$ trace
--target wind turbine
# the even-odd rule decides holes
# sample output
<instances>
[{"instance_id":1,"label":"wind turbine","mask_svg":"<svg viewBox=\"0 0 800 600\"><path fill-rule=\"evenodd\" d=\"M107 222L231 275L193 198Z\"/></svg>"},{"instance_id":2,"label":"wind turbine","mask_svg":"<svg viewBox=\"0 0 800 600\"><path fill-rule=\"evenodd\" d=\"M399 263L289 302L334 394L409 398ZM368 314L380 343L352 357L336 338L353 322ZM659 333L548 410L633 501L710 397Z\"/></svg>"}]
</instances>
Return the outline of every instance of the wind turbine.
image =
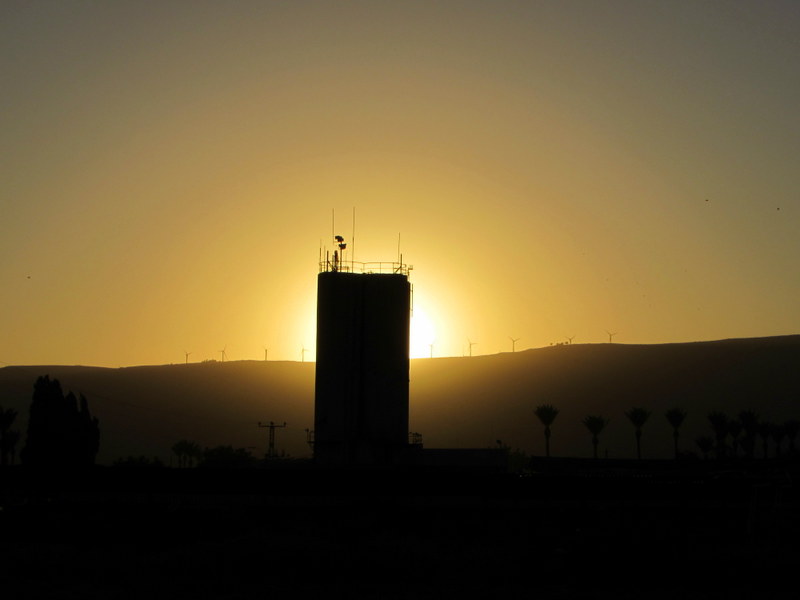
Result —
<instances>
[{"instance_id":1,"label":"wind turbine","mask_svg":"<svg viewBox=\"0 0 800 600\"><path fill-rule=\"evenodd\" d=\"M613 332L613 333L607 330L606 331L607 335L608 333L609 339L609 343L612 343L612 340L613 336L617 334L617 332Z\"/></svg>"},{"instance_id":2,"label":"wind turbine","mask_svg":"<svg viewBox=\"0 0 800 600\"><path fill-rule=\"evenodd\" d=\"M433 343L431 343L429 344L430 350L430 358L433 358Z\"/></svg>"},{"instance_id":3,"label":"wind turbine","mask_svg":"<svg viewBox=\"0 0 800 600\"><path fill-rule=\"evenodd\" d=\"M476 344L477 343L473 342L468 338L469 348L469 356L472 357L472 346Z\"/></svg>"},{"instance_id":4,"label":"wind turbine","mask_svg":"<svg viewBox=\"0 0 800 600\"><path fill-rule=\"evenodd\" d=\"M264 353L265 351L264 358L265 363L268 359L268 348L266 347L264 347Z\"/></svg>"},{"instance_id":5,"label":"wind turbine","mask_svg":"<svg viewBox=\"0 0 800 600\"><path fill-rule=\"evenodd\" d=\"M303 345L301 349L301 362L304 362L305 353L307 350Z\"/></svg>"},{"instance_id":6,"label":"wind turbine","mask_svg":"<svg viewBox=\"0 0 800 600\"><path fill-rule=\"evenodd\" d=\"M184 351L185 355L185 364L188 364L188 357L193 353L186 351Z\"/></svg>"},{"instance_id":7,"label":"wind turbine","mask_svg":"<svg viewBox=\"0 0 800 600\"><path fill-rule=\"evenodd\" d=\"M221 357L221 362L224 362L226 357L226 350L227 346L225 346L221 351L220 349Z\"/></svg>"},{"instance_id":8,"label":"wind turbine","mask_svg":"<svg viewBox=\"0 0 800 600\"><path fill-rule=\"evenodd\" d=\"M570 346L572 344L572 340L577 336L574 335L572 336L566 336L567 341L568 340Z\"/></svg>"},{"instance_id":9,"label":"wind turbine","mask_svg":"<svg viewBox=\"0 0 800 600\"><path fill-rule=\"evenodd\" d=\"M512 342L512 353L515 352L515 343L521 338L515 338L509 337L509 338Z\"/></svg>"}]
</instances>

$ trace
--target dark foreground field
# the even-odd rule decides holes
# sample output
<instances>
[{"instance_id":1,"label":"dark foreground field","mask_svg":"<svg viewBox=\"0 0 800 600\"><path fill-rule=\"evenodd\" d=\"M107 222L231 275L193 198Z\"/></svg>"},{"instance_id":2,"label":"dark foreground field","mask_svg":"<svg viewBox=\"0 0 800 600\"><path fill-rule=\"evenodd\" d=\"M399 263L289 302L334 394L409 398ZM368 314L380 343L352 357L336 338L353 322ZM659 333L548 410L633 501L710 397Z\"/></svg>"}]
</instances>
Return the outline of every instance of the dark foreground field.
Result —
<instances>
[{"instance_id":1,"label":"dark foreground field","mask_svg":"<svg viewBox=\"0 0 800 600\"><path fill-rule=\"evenodd\" d=\"M677 470L672 463L540 461L531 476L456 473L322 472L311 469L235 471L97 468L90 472L53 477L6 468L2 473L0 524L3 598L128 598L161 597L221 598L318 597L327 598L794 598L800 561L797 464L774 461L729 465L701 461Z\"/></svg>"}]
</instances>

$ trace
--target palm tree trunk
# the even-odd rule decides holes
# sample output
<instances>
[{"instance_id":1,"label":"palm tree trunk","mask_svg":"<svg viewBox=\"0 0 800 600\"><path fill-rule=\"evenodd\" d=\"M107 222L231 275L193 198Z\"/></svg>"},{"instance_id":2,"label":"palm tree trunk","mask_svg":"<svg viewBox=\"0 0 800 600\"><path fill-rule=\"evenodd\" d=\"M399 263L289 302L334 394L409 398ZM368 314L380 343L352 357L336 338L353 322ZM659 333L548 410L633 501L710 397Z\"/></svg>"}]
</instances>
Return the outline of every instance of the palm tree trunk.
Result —
<instances>
[{"instance_id":1,"label":"palm tree trunk","mask_svg":"<svg viewBox=\"0 0 800 600\"><path fill-rule=\"evenodd\" d=\"M597 437L593 435L592 444L593 442L594 452L594 456L593 454L594 459L598 459L598 445L599 441Z\"/></svg>"},{"instance_id":2,"label":"palm tree trunk","mask_svg":"<svg viewBox=\"0 0 800 600\"><path fill-rule=\"evenodd\" d=\"M641 438L642 434L641 430L637 430L636 433L637 455L637 459L641 461Z\"/></svg>"},{"instance_id":3,"label":"palm tree trunk","mask_svg":"<svg viewBox=\"0 0 800 600\"><path fill-rule=\"evenodd\" d=\"M545 430L546 452L546 457L550 458L550 439L551 433L549 427L546 427Z\"/></svg>"}]
</instances>

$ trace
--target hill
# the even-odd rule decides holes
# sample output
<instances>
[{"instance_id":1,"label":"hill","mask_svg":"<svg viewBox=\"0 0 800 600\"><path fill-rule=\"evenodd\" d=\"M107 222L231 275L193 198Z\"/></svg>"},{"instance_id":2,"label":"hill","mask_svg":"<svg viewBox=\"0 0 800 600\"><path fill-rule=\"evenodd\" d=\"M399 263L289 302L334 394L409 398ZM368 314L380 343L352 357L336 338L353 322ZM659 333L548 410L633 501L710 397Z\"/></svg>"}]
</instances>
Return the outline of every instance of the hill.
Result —
<instances>
[{"instance_id":1,"label":"hill","mask_svg":"<svg viewBox=\"0 0 800 600\"><path fill-rule=\"evenodd\" d=\"M749 407L775 423L800 416L800 335L775 337L657 345L590 344L566 345L476 357L411 360L411 430L422 433L426 447L486 447L501 443L534 454L543 454L542 428L532 413L536 404L551 403L561 411L553 427L552 454L566 456L590 456L590 436L580 422L588 414L601 414L611 421L601 436L600 453L617 459L635 456L634 430L623 414L633 406L643 406L654 413L644 428L643 455L649 458L668 458L672 451L671 430L662 414L674 405L685 408L689 414L681 433L682 447L692 451L697 435L711 433L705 416L714 409L733 415ZM223 444L250 448L259 456L266 450L267 430L256 426L258 422L287 422L288 427L277 432L277 447L294 456L308 456L305 428L313 428L314 363L233 361L109 369L77 366L11 366L0 369L0 405L19 410L18 426L24 430L35 377L46 374L61 381L63 389L86 394L92 413L99 417L102 435L99 462L107 464L124 455L156 455L168 462L172 443L185 437L207 447Z\"/></svg>"}]
</instances>

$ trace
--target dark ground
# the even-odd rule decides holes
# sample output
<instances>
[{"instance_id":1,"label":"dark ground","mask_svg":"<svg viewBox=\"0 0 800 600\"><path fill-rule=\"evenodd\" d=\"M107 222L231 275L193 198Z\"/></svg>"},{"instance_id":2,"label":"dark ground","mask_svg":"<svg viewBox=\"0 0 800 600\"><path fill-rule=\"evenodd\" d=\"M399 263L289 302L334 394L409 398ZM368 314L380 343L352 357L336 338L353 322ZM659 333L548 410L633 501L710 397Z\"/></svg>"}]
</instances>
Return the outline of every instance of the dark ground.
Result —
<instances>
[{"instance_id":1,"label":"dark ground","mask_svg":"<svg viewBox=\"0 0 800 600\"><path fill-rule=\"evenodd\" d=\"M55 476L9 468L0 471L0 564L3 598L131 598L156 597L229 598L309 597L336 598L796 598L800 524L797 463L770 461L728 464L702 461L677 469L672 462L651 463L553 460L535 463L536 474L526 476L458 473L286 470L204 470L96 468L88 472Z\"/></svg>"}]
</instances>

